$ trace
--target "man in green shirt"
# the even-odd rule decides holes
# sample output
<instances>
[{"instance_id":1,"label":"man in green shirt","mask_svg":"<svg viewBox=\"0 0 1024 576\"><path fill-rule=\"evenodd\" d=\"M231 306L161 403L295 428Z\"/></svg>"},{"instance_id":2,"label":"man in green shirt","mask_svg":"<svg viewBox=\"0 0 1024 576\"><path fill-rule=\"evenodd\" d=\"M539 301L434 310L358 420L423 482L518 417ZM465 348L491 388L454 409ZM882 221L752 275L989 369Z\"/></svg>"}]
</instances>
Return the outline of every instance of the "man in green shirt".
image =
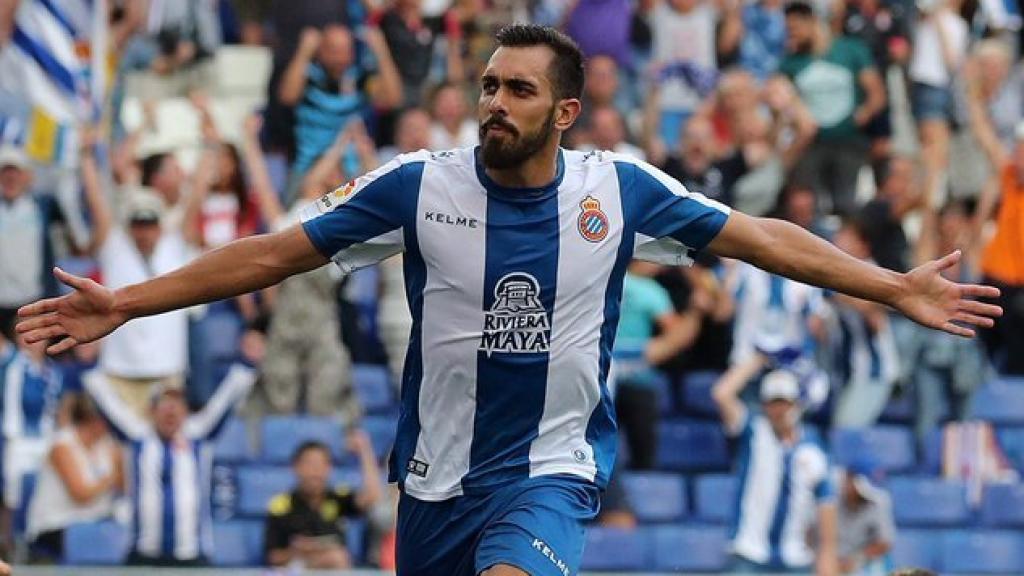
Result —
<instances>
[{"instance_id":1,"label":"man in green shirt","mask_svg":"<svg viewBox=\"0 0 1024 576\"><path fill-rule=\"evenodd\" d=\"M860 129L884 109L886 100L883 82L867 46L858 39L846 37L830 38L826 29L816 17L812 5L803 0L796 0L786 6L787 54L780 66L780 72L790 78L818 123L817 146L810 147L795 169L794 180L815 189L823 201L822 205L838 213L849 214L854 211L857 174L867 160L868 142Z\"/></svg>"}]
</instances>

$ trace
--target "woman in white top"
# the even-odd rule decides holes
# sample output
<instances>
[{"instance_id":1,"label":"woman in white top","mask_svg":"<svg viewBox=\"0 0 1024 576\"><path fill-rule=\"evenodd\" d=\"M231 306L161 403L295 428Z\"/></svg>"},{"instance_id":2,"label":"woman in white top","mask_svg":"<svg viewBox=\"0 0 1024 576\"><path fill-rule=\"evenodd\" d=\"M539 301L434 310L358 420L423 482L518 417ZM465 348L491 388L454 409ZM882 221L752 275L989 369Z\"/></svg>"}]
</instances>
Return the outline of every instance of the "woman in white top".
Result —
<instances>
[{"instance_id":1,"label":"woman in white top","mask_svg":"<svg viewBox=\"0 0 1024 576\"><path fill-rule=\"evenodd\" d=\"M63 555L63 537L65 528L73 523L95 521L111 515L115 490L120 490L122 483L121 453L108 431L107 425L91 401L82 394L71 402L71 425L58 431L38 476L36 487L28 512L27 531L33 561L60 561Z\"/></svg>"}]
</instances>

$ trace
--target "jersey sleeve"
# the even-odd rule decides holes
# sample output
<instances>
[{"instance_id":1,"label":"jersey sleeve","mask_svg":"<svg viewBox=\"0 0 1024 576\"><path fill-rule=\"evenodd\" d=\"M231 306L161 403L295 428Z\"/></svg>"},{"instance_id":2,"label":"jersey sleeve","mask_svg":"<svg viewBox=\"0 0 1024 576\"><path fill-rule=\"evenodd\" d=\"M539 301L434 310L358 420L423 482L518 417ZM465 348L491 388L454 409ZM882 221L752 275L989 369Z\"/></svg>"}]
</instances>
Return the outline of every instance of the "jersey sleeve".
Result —
<instances>
[{"instance_id":1,"label":"jersey sleeve","mask_svg":"<svg viewBox=\"0 0 1024 576\"><path fill-rule=\"evenodd\" d=\"M423 163L407 163L404 156L399 156L381 167L343 185L303 208L300 213L303 228L313 244L323 255L331 259L346 273L374 264L404 250L404 224L413 220Z\"/></svg>"},{"instance_id":2,"label":"jersey sleeve","mask_svg":"<svg viewBox=\"0 0 1024 576\"><path fill-rule=\"evenodd\" d=\"M636 231L633 255L637 258L670 265L688 264L692 262L691 254L706 247L724 226L730 212L728 207L697 193L690 192L679 182L662 171L647 163L636 161L624 161L619 164L620 180L626 189L622 192L628 196Z\"/></svg>"}]
</instances>

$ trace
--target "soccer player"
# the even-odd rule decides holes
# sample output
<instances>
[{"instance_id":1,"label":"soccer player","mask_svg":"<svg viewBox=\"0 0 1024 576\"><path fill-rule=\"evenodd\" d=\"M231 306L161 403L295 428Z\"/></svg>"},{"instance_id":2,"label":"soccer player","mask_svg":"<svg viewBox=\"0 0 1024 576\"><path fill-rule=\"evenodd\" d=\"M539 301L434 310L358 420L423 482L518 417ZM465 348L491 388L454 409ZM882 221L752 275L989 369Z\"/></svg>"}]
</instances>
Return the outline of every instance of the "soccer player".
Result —
<instances>
[{"instance_id":1,"label":"soccer player","mask_svg":"<svg viewBox=\"0 0 1024 576\"><path fill-rule=\"evenodd\" d=\"M207 253L176 272L114 291L57 269L58 278L76 290L70 295L25 306L18 329L30 340L59 339L48 348L53 354L101 337L130 319L260 289L332 260L347 272L404 251L405 282L413 323L402 388L402 407L389 477L400 487L397 554L398 574L566 575L577 572L583 551L583 523L594 516L614 460L615 422L605 383L625 269L633 256L674 265L687 263L696 249L745 260L772 272L892 306L923 324L969 337L974 332L962 323L989 326L1001 309L969 298L995 295L996 289L951 283L938 273L958 260L958 252L903 275L852 258L796 226L776 220L752 218L697 195L649 165L609 152L580 153L560 148L560 137L580 115L583 68L581 53L572 41L551 28L514 24L497 33L498 46L480 79L480 148L406 154L322 197L307 209L303 223L280 232L246 238Z\"/></svg>"}]
</instances>

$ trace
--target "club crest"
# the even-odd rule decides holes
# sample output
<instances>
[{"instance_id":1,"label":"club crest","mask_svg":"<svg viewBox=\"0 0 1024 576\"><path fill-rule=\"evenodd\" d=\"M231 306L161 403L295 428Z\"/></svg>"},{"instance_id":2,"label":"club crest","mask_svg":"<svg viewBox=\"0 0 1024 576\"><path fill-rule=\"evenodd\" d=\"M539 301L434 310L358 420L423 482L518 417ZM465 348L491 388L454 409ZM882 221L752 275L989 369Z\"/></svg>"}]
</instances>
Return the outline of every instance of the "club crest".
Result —
<instances>
[{"instance_id":1,"label":"club crest","mask_svg":"<svg viewBox=\"0 0 1024 576\"><path fill-rule=\"evenodd\" d=\"M582 211L578 220L578 229L583 238L591 242L599 242L607 236L609 227L609 222L607 216L601 209L599 201L593 197L588 195L580 204Z\"/></svg>"}]
</instances>

